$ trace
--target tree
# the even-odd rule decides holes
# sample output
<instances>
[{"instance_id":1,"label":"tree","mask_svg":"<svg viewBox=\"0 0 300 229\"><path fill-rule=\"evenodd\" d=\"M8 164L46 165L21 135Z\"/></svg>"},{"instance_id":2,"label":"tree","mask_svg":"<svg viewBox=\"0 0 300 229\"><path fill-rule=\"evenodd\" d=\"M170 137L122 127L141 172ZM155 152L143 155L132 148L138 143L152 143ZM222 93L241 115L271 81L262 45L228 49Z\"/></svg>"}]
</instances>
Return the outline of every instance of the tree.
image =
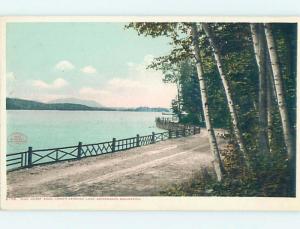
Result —
<instances>
[{"instance_id":1,"label":"tree","mask_svg":"<svg viewBox=\"0 0 300 229\"><path fill-rule=\"evenodd\" d=\"M177 63L171 64L163 64L159 70L162 70L164 75L163 82L176 84L177 88L177 94L176 98L172 102L172 108L173 112L178 118L180 123L199 125L202 120L202 108L199 88L199 84L196 70L194 64L190 59L186 59Z\"/></svg>"},{"instance_id":2,"label":"tree","mask_svg":"<svg viewBox=\"0 0 300 229\"><path fill-rule=\"evenodd\" d=\"M275 90L273 84L273 79L272 81L273 75L270 63L269 62L269 57L267 61L266 78L266 100L267 118L267 131L268 141L270 153L272 153L272 138L273 134L272 133L273 119L272 115L273 111L273 101L275 97Z\"/></svg>"},{"instance_id":3,"label":"tree","mask_svg":"<svg viewBox=\"0 0 300 229\"><path fill-rule=\"evenodd\" d=\"M173 112L178 118L179 122L183 121L182 120L183 111L182 110L182 98L181 87L180 76L179 71L177 66L168 65L164 65L164 66L161 70L163 71L164 75L163 82L168 83L174 83L176 84L177 92L177 96L172 101L171 107Z\"/></svg>"},{"instance_id":4,"label":"tree","mask_svg":"<svg viewBox=\"0 0 300 229\"><path fill-rule=\"evenodd\" d=\"M216 44L213 32L212 32L207 23L202 23L202 27L205 32L212 47L213 52L214 56L222 83L225 91L227 102L230 113L233 128L236 141L238 145L244 159L245 164L249 169L249 160L248 160L241 133L239 127L238 122L237 113L235 109L231 91L230 85L224 72L221 58L221 54L219 49Z\"/></svg>"},{"instance_id":5,"label":"tree","mask_svg":"<svg viewBox=\"0 0 300 229\"><path fill-rule=\"evenodd\" d=\"M267 136L267 132L268 128L267 123L267 82L266 59L265 38L263 29L262 24L251 23L250 26L252 35L253 45L256 60L258 68L259 87L258 90L258 103L259 125L259 141L261 152L265 154L269 153L269 144Z\"/></svg>"},{"instance_id":6,"label":"tree","mask_svg":"<svg viewBox=\"0 0 300 229\"><path fill-rule=\"evenodd\" d=\"M181 91L182 105L182 110L186 113L182 118L182 123L186 123L190 124L199 125L202 121L202 105L200 92L199 87L199 81L197 76L197 72L194 63L190 60L184 60L179 65L179 80L181 88L180 93Z\"/></svg>"},{"instance_id":7,"label":"tree","mask_svg":"<svg viewBox=\"0 0 300 229\"><path fill-rule=\"evenodd\" d=\"M221 181L224 168L223 167L217 142L213 127L211 121L211 117L209 112L208 103L208 99L205 82L203 71L203 67L201 63L199 44L199 34L197 30L197 26L195 23L189 24L191 23L130 23L128 27L132 27L139 32L137 34L143 34L147 36L157 37L158 36L165 36L170 37L172 41L171 44L173 45L171 53L168 55L163 57L157 58L154 62L150 67L153 68L160 69L167 64L177 64L189 58L195 59L196 64L197 72L200 90L202 105L206 127L208 134L210 145L211 150L214 160L213 162L218 181ZM193 32L190 34L187 32L189 31Z\"/></svg>"},{"instance_id":8,"label":"tree","mask_svg":"<svg viewBox=\"0 0 300 229\"><path fill-rule=\"evenodd\" d=\"M163 36L170 38L171 50L169 54L155 58L149 67L159 70L163 70L165 81L179 84L181 111L192 115L197 111L193 109L196 103L202 106L201 112L205 120L211 150L214 160L214 167L219 181L207 187L214 189L214 195L263 196L290 196L294 194L288 188L293 186L295 168L294 161L287 153L285 129L280 110L276 105L282 101L286 103L286 116L289 120L290 136L294 145L295 107L296 95L295 91L296 69L296 24L272 24L274 48L270 48L265 29L261 25L245 23L181 23L131 23L131 26L141 34L154 37ZM214 130L217 126L228 130L229 138L227 138L228 148L219 150ZM278 63L277 67L281 74L282 92L277 91L278 85L274 63ZM241 157L242 153L238 143L236 129L238 129L247 156ZM277 55L277 62L270 54L270 49L274 49ZM176 74L169 74L168 69L176 69ZM244 162L249 163L251 170L247 169ZM186 117L182 116L181 122L187 121ZM193 89L198 88L197 92ZM202 30L198 30L202 26Z\"/></svg>"},{"instance_id":9,"label":"tree","mask_svg":"<svg viewBox=\"0 0 300 229\"><path fill-rule=\"evenodd\" d=\"M208 131L210 146L212 152L214 157L214 161L213 162L218 181L221 181L222 179L224 169L222 163L219 150L217 143L216 138L213 127L212 127L209 109L207 94L205 81L203 71L202 63L200 55L199 43L198 38L199 40L199 35L196 23L192 23L191 28L192 42L194 50L195 60L196 58L196 64L199 82L200 90L201 94L202 104L207 131Z\"/></svg>"},{"instance_id":10,"label":"tree","mask_svg":"<svg viewBox=\"0 0 300 229\"><path fill-rule=\"evenodd\" d=\"M279 64L278 54L277 53L274 39L271 26L269 23L265 23L264 28L270 59L273 73L275 88L277 99L278 107L280 115L284 138L285 144L287 151L290 169L291 171L291 180L293 188L295 189L295 173L296 157L295 146L293 140L291 128L285 99L281 72Z\"/></svg>"}]
</instances>

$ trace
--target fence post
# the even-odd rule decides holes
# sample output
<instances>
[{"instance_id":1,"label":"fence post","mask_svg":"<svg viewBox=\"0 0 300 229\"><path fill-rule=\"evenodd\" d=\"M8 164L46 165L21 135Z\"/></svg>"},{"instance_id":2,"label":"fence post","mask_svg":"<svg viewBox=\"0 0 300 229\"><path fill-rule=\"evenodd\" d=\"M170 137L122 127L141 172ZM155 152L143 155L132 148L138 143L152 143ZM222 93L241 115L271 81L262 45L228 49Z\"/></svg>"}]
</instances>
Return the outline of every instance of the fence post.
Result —
<instances>
[{"instance_id":1,"label":"fence post","mask_svg":"<svg viewBox=\"0 0 300 229\"><path fill-rule=\"evenodd\" d=\"M155 143L155 132L152 132L152 136L151 141L152 144Z\"/></svg>"},{"instance_id":2,"label":"fence post","mask_svg":"<svg viewBox=\"0 0 300 229\"><path fill-rule=\"evenodd\" d=\"M171 129L168 130L169 134L169 139L173 138L172 137L172 133Z\"/></svg>"},{"instance_id":3,"label":"fence post","mask_svg":"<svg viewBox=\"0 0 300 229\"><path fill-rule=\"evenodd\" d=\"M32 166L32 147L28 147L28 156L27 161L28 159L27 164L28 168L31 168Z\"/></svg>"},{"instance_id":4,"label":"fence post","mask_svg":"<svg viewBox=\"0 0 300 229\"><path fill-rule=\"evenodd\" d=\"M180 137L179 136L179 132L177 128L176 130L176 138Z\"/></svg>"},{"instance_id":5,"label":"fence post","mask_svg":"<svg viewBox=\"0 0 300 229\"><path fill-rule=\"evenodd\" d=\"M77 159L81 159L82 143L83 142L79 142L78 145Z\"/></svg>"},{"instance_id":6,"label":"fence post","mask_svg":"<svg viewBox=\"0 0 300 229\"><path fill-rule=\"evenodd\" d=\"M186 128L184 124L183 131L183 137L187 136L186 135Z\"/></svg>"},{"instance_id":7,"label":"fence post","mask_svg":"<svg viewBox=\"0 0 300 229\"><path fill-rule=\"evenodd\" d=\"M116 148L116 138L113 138L112 143L112 152L115 152Z\"/></svg>"},{"instance_id":8,"label":"fence post","mask_svg":"<svg viewBox=\"0 0 300 229\"><path fill-rule=\"evenodd\" d=\"M196 128L197 127L193 126L193 135L197 134L196 133Z\"/></svg>"},{"instance_id":9,"label":"fence post","mask_svg":"<svg viewBox=\"0 0 300 229\"><path fill-rule=\"evenodd\" d=\"M140 145L140 138L139 134L137 134L136 139L136 146L139 147Z\"/></svg>"}]
</instances>

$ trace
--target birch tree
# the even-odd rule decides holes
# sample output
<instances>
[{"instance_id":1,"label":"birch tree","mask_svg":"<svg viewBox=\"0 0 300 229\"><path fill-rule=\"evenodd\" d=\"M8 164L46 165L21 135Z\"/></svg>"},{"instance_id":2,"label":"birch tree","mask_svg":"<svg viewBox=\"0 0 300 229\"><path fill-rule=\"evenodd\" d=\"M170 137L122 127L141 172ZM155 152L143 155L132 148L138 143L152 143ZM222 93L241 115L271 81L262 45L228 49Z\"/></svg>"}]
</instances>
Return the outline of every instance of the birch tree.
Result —
<instances>
[{"instance_id":1,"label":"birch tree","mask_svg":"<svg viewBox=\"0 0 300 229\"><path fill-rule=\"evenodd\" d=\"M291 171L292 181L293 190L295 187L295 173L296 155L295 146L293 140L291 128L288 115L286 103L284 96L283 82L279 64L279 59L276 50L274 38L272 32L271 26L268 22L264 24L264 29L270 58L273 74L276 94L277 96L277 102L280 115L284 138L286 148L290 167Z\"/></svg>"},{"instance_id":2,"label":"birch tree","mask_svg":"<svg viewBox=\"0 0 300 229\"><path fill-rule=\"evenodd\" d=\"M245 164L249 169L249 160L248 160L245 148L240 130L238 125L238 121L237 114L235 109L229 82L228 81L223 69L223 66L221 58L221 54L219 49L216 43L214 35L207 23L201 23L202 27L205 32L207 36L213 51L214 56L217 66L219 74L220 77L224 88L228 106L231 118L231 120L235 137L237 143L240 151L244 159Z\"/></svg>"},{"instance_id":3,"label":"birch tree","mask_svg":"<svg viewBox=\"0 0 300 229\"><path fill-rule=\"evenodd\" d=\"M213 163L217 178L218 182L222 180L223 172L224 170L215 134L212 125L208 107L208 100L207 91L203 74L203 67L201 63L199 44L199 36L197 27L196 23L189 24L187 23L131 23L128 27L134 27L138 32L138 34L143 34L147 36L157 37L158 36L166 36L172 38L172 43L175 47L171 51L170 55L158 58L156 60L150 67L155 68L163 63L177 63L187 58L192 58L196 60L196 66L199 83L200 90L200 94L202 105L204 115L204 119L206 124L206 128L208 132L208 136L211 150L213 157ZM187 30L191 30L192 39L192 43L191 43L189 34ZM187 37L181 38L182 34L188 35ZM178 30L181 34L181 35L178 34ZM194 54L192 53L194 50Z\"/></svg>"},{"instance_id":4,"label":"birch tree","mask_svg":"<svg viewBox=\"0 0 300 229\"><path fill-rule=\"evenodd\" d=\"M266 80L267 76L266 65L266 60L265 43L263 29L262 25L260 24L251 23L250 25L254 51L258 70L259 85L258 92L258 104L259 126L259 141L260 149L263 154L269 153L269 144L267 136L267 109Z\"/></svg>"},{"instance_id":5,"label":"birch tree","mask_svg":"<svg viewBox=\"0 0 300 229\"><path fill-rule=\"evenodd\" d=\"M193 42L192 43L194 50L194 54L196 61L196 65L199 81L201 96L204 115L205 122L206 124L206 128L208 132L209 139L211 151L212 151L214 160L213 162L218 181L221 181L222 177L223 169L223 167L217 142L213 127L212 126L209 110L207 92L204 76L203 71L202 63L200 55L199 42L198 40L199 38L197 26L194 22L191 26L191 33Z\"/></svg>"},{"instance_id":6,"label":"birch tree","mask_svg":"<svg viewBox=\"0 0 300 229\"><path fill-rule=\"evenodd\" d=\"M164 37L170 40L170 51L167 55L156 57L148 67L157 70L163 70L165 65L175 66L186 61L193 67L192 72L199 82L197 86L191 88L198 88L197 99L187 88L188 94L182 93L182 97L195 99L195 105L198 99L202 116L205 120L211 152L213 156L214 167L219 181L224 181L217 184L217 189L213 191L214 195L222 194L240 196L256 195L261 196L294 196L295 179L295 151L294 138L295 108L296 55L296 46L297 42L296 33L291 34L287 31L296 30L297 25L292 23L272 25L276 35L276 51L271 31L268 38L268 29L254 24L242 23L217 23L218 29L211 34L203 29L198 31L200 23L157 23L139 22L137 23L130 23L128 27L133 28L141 35L155 37ZM248 161L251 165L251 173L246 173L240 158L229 144L221 160L220 153L212 125L218 125L222 128L234 127L231 122L236 118L236 126L241 133L243 142L247 149ZM269 152L268 148L262 149L269 145L272 149L272 154L262 153L257 157L258 152ZM230 132L237 143L235 128L230 128ZM199 111L193 111L194 104L187 104L192 114ZM182 76L190 79L190 74L183 71ZM228 110L238 112L238 117L233 116ZM234 100L236 106L232 103L231 109L229 100ZM224 176L223 163L226 168L226 176ZM282 59L282 64L278 65L278 58ZM238 184L231 186L233 180ZM284 77L284 90L282 83ZM209 40L204 32L209 35ZM206 26L212 31L212 27ZM290 43L288 47L286 42ZM252 29L252 33L248 32Z\"/></svg>"},{"instance_id":7,"label":"birch tree","mask_svg":"<svg viewBox=\"0 0 300 229\"><path fill-rule=\"evenodd\" d=\"M272 106L273 96L273 90L271 78L273 77L272 72L270 68L270 64L268 63L266 64L268 65L267 67L266 86L266 97L267 115L267 129L268 141L270 148L270 152L272 152L271 144L272 142L272 129L273 121L272 114L273 110Z\"/></svg>"}]
</instances>

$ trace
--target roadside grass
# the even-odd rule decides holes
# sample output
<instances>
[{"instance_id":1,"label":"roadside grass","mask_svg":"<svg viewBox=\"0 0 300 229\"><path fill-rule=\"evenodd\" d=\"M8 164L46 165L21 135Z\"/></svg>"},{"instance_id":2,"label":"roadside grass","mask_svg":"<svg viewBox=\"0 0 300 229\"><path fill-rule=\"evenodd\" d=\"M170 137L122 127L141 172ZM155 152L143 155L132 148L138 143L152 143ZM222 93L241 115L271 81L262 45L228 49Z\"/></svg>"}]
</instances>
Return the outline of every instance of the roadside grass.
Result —
<instances>
[{"instance_id":1,"label":"roadside grass","mask_svg":"<svg viewBox=\"0 0 300 229\"><path fill-rule=\"evenodd\" d=\"M165 196L220 196L243 197L293 197L289 188L289 181L288 170L281 159L271 162L267 159L259 158L259 164L254 172L244 170L242 164L241 159L238 155L236 149L232 144L228 144L225 149L221 151L225 169L225 173L221 182L218 182L212 168L201 168L200 172L196 174L193 178L188 181L181 184L171 186L165 190L160 192L160 195Z\"/></svg>"}]
</instances>

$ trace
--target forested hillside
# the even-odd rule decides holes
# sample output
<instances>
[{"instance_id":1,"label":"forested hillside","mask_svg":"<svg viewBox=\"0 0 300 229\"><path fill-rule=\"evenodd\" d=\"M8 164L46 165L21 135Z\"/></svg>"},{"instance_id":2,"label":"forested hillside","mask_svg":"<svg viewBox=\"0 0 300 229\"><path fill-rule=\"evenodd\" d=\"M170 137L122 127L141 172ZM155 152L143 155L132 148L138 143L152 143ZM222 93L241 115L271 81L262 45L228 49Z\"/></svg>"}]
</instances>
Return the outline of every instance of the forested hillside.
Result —
<instances>
[{"instance_id":1,"label":"forested hillside","mask_svg":"<svg viewBox=\"0 0 300 229\"><path fill-rule=\"evenodd\" d=\"M85 105L73 103L43 103L35 101L13 98L6 98L6 109L9 110L66 110L99 111L122 111L143 112L169 112L169 109L165 108L159 108L161 107L155 108L148 107L126 108L103 107L93 107Z\"/></svg>"}]
</instances>

